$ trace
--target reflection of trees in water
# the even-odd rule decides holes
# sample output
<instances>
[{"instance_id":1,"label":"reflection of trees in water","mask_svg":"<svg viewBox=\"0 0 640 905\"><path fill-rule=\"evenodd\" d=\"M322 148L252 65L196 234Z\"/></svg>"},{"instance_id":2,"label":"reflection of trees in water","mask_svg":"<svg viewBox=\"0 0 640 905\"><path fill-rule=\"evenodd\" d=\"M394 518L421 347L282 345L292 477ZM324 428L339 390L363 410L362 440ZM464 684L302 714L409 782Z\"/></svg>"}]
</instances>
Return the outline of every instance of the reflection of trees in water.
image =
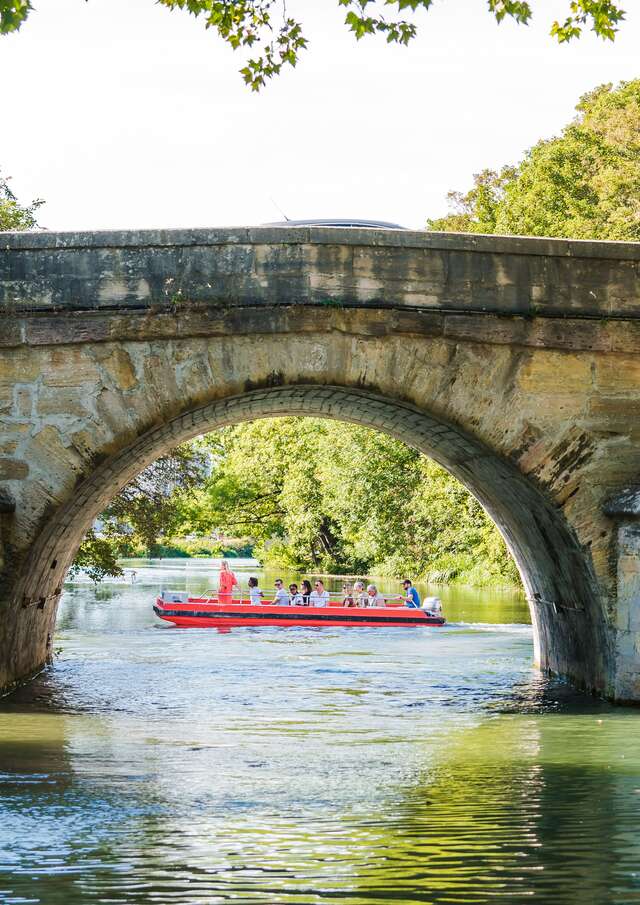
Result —
<instances>
[{"instance_id":1,"label":"reflection of trees in water","mask_svg":"<svg viewBox=\"0 0 640 905\"><path fill-rule=\"evenodd\" d=\"M640 730L635 712L616 710L581 698L558 703L556 689L542 683L522 686L499 714L481 716L482 722L472 729L454 729L433 747L423 768L412 773L408 764L380 765L380 770L397 771L398 783L392 794L363 789L362 807L347 813L338 796L323 808L298 808L297 775L284 749L281 764L255 771L256 799L221 808L219 798L221 788L233 803L236 792L216 775L216 757L176 740L181 725L170 728L167 736L155 740L139 715L120 722L111 714L65 714L64 683L44 676L0 707L0 891L51 905L76 905L108 899L130 903L164 901L211 903L226 900L289 903L331 901L341 905L371 905L378 902L474 903L531 901L561 905L586 902L623 904L634 900L632 872L640 861L636 832L640 807L638 757ZM273 769L291 772L290 808L279 812L268 801ZM358 771L358 757L375 755L375 748L343 749ZM313 761L308 770L321 769L322 761Z\"/></svg>"},{"instance_id":2,"label":"reflection of trees in water","mask_svg":"<svg viewBox=\"0 0 640 905\"><path fill-rule=\"evenodd\" d=\"M640 887L631 874L640 866L640 844L636 832L640 810L640 774L637 755L640 729L631 717L597 709L591 714L553 712L540 715L499 716L456 737L433 772L428 772L398 801L393 818L383 821L370 842L373 854L364 870L358 870L358 888L364 902L384 900L383 888L395 889L398 900L433 902L539 901L544 903L627 902L640 898Z\"/></svg>"}]
</instances>

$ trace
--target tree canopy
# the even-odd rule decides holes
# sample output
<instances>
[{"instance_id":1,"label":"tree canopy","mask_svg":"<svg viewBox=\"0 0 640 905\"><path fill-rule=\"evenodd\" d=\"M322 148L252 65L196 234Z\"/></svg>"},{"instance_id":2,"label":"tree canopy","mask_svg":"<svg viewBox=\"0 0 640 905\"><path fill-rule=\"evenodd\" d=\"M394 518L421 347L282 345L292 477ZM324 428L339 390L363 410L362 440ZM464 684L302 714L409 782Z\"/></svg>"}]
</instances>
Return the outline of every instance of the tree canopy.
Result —
<instances>
[{"instance_id":1,"label":"tree canopy","mask_svg":"<svg viewBox=\"0 0 640 905\"><path fill-rule=\"evenodd\" d=\"M286 0L155 0L170 10L185 11L200 19L234 49L244 49L251 54L255 45L257 52L249 57L241 70L245 82L254 90L259 90L267 80L280 72L285 65L296 66L301 51L307 46L303 23L287 14ZM368 35L382 35L388 43L408 44L417 34L416 16L432 7L433 0L337 0L337 5L345 9L345 24L358 40ZM562 44L578 37L588 27L603 39L613 40L625 13L618 3L611 0L568 0L565 17L550 24L550 34ZM534 3L527 0L488 0L488 9L498 23L509 18L526 25L533 16ZM0 34L18 30L33 10L31 0L0 0Z\"/></svg>"},{"instance_id":2,"label":"tree canopy","mask_svg":"<svg viewBox=\"0 0 640 905\"><path fill-rule=\"evenodd\" d=\"M406 445L374 430L315 418L277 418L222 429L178 451L177 474L171 478L169 493L158 492L158 475L147 469L135 483L116 498L104 515L101 535L91 534L84 543L77 565L85 568L102 562L102 574L114 574L113 551L128 552L137 545L152 553L155 544L175 545L172 533L205 537L214 533L252 538L255 554L264 561L296 571L301 570L398 575L406 573L436 581L461 579L478 584L516 584L517 571L496 528L477 501L448 472ZM202 455L208 452L210 475L202 477ZM186 466L189 473L201 481L183 480ZM190 462L190 451L198 460Z\"/></svg>"},{"instance_id":3,"label":"tree canopy","mask_svg":"<svg viewBox=\"0 0 640 905\"><path fill-rule=\"evenodd\" d=\"M539 141L517 166L505 166L498 170L485 169L474 177L474 186L467 192L450 192L448 196L452 210L448 216L427 221L431 230L563 237L583 239L640 240L640 78L616 86L606 84L583 96L577 106L577 116L558 137Z\"/></svg>"}]
</instances>

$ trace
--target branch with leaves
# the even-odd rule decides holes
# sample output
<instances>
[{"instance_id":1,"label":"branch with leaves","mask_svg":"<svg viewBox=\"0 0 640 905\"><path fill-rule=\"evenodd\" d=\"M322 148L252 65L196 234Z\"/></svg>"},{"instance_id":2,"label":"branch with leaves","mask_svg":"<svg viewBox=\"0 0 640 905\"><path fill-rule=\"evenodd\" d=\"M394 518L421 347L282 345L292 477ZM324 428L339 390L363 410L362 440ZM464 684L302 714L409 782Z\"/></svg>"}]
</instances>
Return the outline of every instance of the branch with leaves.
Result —
<instances>
[{"instance_id":1,"label":"branch with leaves","mask_svg":"<svg viewBox=\"0 0 640 905\"><path fill-rule=\"evenodd\" d=\"M247 85L254 91L260 90L269 79L279 74L284 66L295 66L301 52L308 46L302 23L287 15L286 0L155 0L170 10L185 11L203 20L206 28L211 28L235 50L258 47L258 54L250 57L240 71ZM433 0L338 0L338 5L346 9L345 24L358 40L368 35L382 35L388 43L407 45L417 34L417 22L401 17L408 13L412 19L432 6ZM571 0L565 19L552 22L550 32L561 44L577 38L588 28L603 39L613 40L625 15L624 10L614 0ZM528 24L533 15L533 8L529 0L488 0L488 7L498 23L509 17L520 24ZM19 29L33 9L30 0L0 0L0 34L13 32Z\"/></svg>"}]
</instances>

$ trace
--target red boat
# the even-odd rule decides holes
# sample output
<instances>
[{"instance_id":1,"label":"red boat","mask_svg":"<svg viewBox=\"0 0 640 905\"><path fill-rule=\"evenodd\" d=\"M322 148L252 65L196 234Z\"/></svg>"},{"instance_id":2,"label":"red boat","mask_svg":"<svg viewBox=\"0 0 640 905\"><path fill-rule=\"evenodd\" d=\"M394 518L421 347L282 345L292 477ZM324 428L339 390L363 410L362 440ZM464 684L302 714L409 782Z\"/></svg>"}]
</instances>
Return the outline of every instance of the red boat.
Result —
<instances>
[{"instance_id":1,"label":"red boat","mask_svg":"<svg viewBox=\"0 0 640 905\"><path fill-rule=\"evenodd\" d=\"M385 606L360 608L343 606L340 602L331 602L325 607L294 605L276 606L269 603L251 604L248 599L236 599L228 603L219 603L216 597L189 597L186 593L165 591L157 598L153 609L157 616L180 627L228 627L265 625L270 626L325 626L330 625L359 626L442 626L446 621L441 615L430 613L422 609L410 609L399 603L387 602Z\"/></svg>"}]
</instances>

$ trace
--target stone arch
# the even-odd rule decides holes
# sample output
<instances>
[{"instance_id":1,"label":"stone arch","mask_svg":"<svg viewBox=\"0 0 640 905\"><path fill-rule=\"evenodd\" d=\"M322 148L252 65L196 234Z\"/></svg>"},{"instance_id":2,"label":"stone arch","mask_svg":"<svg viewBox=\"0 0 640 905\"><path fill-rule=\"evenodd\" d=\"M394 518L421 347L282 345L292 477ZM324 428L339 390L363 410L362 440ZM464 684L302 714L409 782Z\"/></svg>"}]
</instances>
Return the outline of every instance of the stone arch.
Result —
<instances>
[{"instance_id":1,"label":"stone arch","mask_svg":"<svg viewBox=\"0 0 640 905\"><path fill-rule=\"evenodd\" d=\"M297 384L251 389L191 408L153 427L102 462L77 487L71 498L57 509L35 541L15 583L14 605L24 612L17 624L11 646L16 653L14 675L25 675L24 664L44 661L55 620L55 611L64 576L86 530L111 499L135 475L164 452L183 441L219 427L265 417L288 415L315 415L364 425L387 433L426 454L449 470L476 496L499 527L519 567L532 610L536 660L542 668L569 675L585 687L603 691L607 667L607 647L596 583L589 560L554 500L510 462L459 427L412 404L354 388L309 384ZM24 663L20 662L20 653L26 652Z\"/></svg>"}]
</instances>

